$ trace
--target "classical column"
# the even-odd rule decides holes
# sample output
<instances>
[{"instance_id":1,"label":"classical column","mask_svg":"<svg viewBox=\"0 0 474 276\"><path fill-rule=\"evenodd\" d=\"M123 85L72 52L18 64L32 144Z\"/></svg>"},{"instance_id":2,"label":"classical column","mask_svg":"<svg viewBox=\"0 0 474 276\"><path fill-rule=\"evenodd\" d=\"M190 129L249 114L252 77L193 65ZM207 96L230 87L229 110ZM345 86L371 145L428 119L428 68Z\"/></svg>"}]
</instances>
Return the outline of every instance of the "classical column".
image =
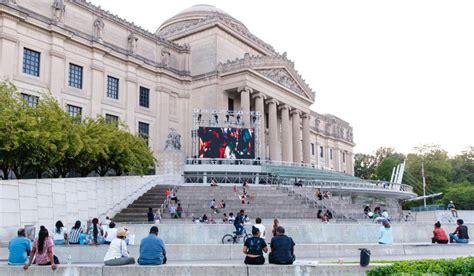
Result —
<instances>
[{"instance_id":1,"label":"classical column","mask_svg":"<svg viewBox=\"0 0 474 276\"><path fill-rule=\"evenodd\" d=\"M282 137L282 141L281 145L282 149L282 161L288 162L292 162L292 156L290 156L290 146L291 148L290 131L289 110L289 106L287 105L282 105L278 107L281 111Z\"/></svg>"},{"instance_id":2,"label":"classical column","mask_svg":"<svg viewBox=\"0 0 474 276\"><path fill-rule=\"evenodd\" d=\"M250 118L249 114L250 110L250 94L252 91L251 87L243 86L238 88L238 92L240 93L240 110L244 112L242 119L245 123L246 127L250 125Z\"/></svg>"},{"instance_id":3,"label":"classical column","mask_svg":"<svg viewBox=\"0 0 474 276\"><path fill-rule=\"evenodd\" d=\"M270 99L266 101L268 105L269 123L269 133L270 155L270 160L275 161L281 161L278 159L280 159L278 155L278 136L277 111L277 106L278 102L274 99Z\"/></svg>"},{"instance_id":4,"label":"classical column","mask_svg":"<svg viewBox=\"0 0 474 276\"><path fill-rule=\"evenodd\" d=\"M258 132L258 137L260 146L259 149L260 158L264 160L266 156L265 153L266 146L265 145L265 120L264 101L265 97L266 96L261 93L256 93L252 94L252 96L255 100L255 111L259 112L260 114L260 122Z\"/></svg>"},{"instance_id":5,"label":"classical column","mask_svg":"<svg viewBox=\"0 0 474 276\"><path fill-rule=\"evenodd\" d=\"M293 162L298 163L302 162L301 161L301 145L300 140L301 142L300 127L300 113L297 109L293 109L290 114L291 114L292 124L293 154Z\"/></svg>"},{"instance_id":6,"label":"classical column","mask_svg":"<svg viewBox=\"0 0 474 276\"><path fill-rule=\"evenodd\" d=\"M303 161L306 165L310 163L310 135L310 115L306 113L302 115L302 132L303 140L302 145L303 157Z\"/></svg>"}]
</instances>

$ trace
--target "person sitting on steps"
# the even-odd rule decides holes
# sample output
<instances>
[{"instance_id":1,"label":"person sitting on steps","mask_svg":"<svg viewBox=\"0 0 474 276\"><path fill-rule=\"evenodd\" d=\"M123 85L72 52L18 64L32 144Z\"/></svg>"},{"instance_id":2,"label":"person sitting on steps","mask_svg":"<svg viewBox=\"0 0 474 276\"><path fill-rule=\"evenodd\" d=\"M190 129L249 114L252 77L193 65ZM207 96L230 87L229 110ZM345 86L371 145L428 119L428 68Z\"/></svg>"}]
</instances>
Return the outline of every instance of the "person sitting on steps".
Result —
<instances>
[{"instance_id":1,"label":"person sitting on steps","mask_svg":"<svg viewBox=\"0 0 474 276\"><path fill-rule=\"evenodd\" d=\"M441 228L441 224L438 220L434 225L433 235L432 239L432 243L447 244L448 242L448 237L445 231Z\"/></svg>"}]
</instances>

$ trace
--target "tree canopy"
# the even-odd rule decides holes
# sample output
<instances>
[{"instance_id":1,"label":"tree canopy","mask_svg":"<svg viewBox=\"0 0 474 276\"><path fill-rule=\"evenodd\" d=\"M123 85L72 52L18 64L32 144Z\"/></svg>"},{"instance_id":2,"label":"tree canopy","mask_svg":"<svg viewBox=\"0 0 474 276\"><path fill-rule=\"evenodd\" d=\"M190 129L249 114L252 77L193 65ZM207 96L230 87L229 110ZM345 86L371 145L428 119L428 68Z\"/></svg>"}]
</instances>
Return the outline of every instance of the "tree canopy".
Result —
<instances>
[{"instance_id":1,"label":"tree canopy","mask_svg":"<svg viewBox=\"0 0 474 276\"><path fill-rule=\"evenodd\" d=\"M403 179L403 183L413 186L415 192L421 195L423 190L421 167L423 162L427 194L442 192L444 196L436 202L446 204L449 200L453 200L458 207L466 209L474 209L474 147L469 147L460 154L450 157L447 152L437 145L423 145L414 149L414 152L405 155L397 152L392 148L380 148L373 154L355 154L354 170L356 176L366 179L376 179L389 181L392 173L393 168L404 161L406 162L405 171ZM421 201L412 204L421 204Z\"/></svg>"},{"instance_id":2,"label":"tree canopy","mask_svg":"<svg viewBox=\"0 0 474 276\"><path fill-rule=\"evenodd\" d=\"M148 172L154 165L153 153L146 143L144 139L127 131L127 127L123 122L109 123L102 117L81 119L71 117L58 103L53 97L47 95L41 98L37 104L33 106L26 102L13 84L9 82L0 82L0 163L1 177L7 180L11 172L19 179L27 177L65 177L79 175L84 177L94 172L103 177L108 174L121 175L125 173L138 174L142 175Z\"/></svg>"}]
</instances>

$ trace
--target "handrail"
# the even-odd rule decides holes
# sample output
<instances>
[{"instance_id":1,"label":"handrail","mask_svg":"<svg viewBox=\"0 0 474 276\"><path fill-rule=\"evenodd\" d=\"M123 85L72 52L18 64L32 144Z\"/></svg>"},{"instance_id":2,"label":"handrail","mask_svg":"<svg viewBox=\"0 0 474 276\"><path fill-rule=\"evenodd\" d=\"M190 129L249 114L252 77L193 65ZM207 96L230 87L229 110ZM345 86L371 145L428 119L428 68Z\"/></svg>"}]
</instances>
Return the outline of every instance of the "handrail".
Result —
<instances>
[{"instance_id":1,"label":"handrail","mask_svg":"<svg viewBox=\"0 0 474 276\"><path fill-rule=\"evenodd\" d=\"M114 209L118 206L120 206L123 202L127 200L131 197L133 196L140 191L146 186L153 181L157 181L157 177L153 177L151 180L146 182L132 193L130 194L129 194L120 201L116 203L111 207L104 212L98 215L99 218L105 216Z\"/></svg>"}]
</instances>

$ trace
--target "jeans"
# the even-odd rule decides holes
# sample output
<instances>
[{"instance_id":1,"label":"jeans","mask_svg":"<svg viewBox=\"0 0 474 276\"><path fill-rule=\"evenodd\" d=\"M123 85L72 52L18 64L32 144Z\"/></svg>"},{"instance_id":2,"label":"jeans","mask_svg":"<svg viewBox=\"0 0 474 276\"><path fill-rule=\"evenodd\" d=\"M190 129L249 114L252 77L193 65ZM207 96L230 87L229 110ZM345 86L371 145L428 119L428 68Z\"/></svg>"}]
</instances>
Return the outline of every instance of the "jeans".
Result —
<instances>
[{"instance_id":1,"label":"jeans","mask_svg":"<svg viewBox=\"0 0 474 276\"><path fill-rule=\"evenodd\" d=\"M470 242L469 241L468 239L461 239L457 236L459 235L453 234L451 233L450 235L449 233L450 243L454 243L452 242L455 241L458 243L462 243L466 244Z\"/></svg>"},{"instance_id":2,"label":"jeans","mask_svg":"<svg viewBox=\"0 0 474 276\"><path fill-rule=\"evenodd\" d=\"M244 228L244 226L240 224L236 225L233 226L236 228L236 234L238 235L242 235L242 232Z\"/></svg>"}]
</instances>

